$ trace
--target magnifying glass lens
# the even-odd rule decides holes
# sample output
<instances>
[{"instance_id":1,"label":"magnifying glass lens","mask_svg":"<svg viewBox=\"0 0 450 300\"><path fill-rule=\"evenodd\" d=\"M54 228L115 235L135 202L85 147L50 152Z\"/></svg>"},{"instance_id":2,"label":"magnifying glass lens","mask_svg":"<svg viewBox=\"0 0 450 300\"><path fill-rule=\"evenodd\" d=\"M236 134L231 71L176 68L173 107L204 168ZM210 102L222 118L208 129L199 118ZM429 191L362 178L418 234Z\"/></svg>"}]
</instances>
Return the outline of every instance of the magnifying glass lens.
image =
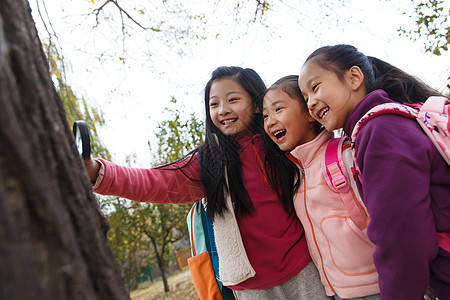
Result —
<instances>
[{"instance_id":1,"label":"magnifying glass lens","mask_svg":"<svg viewBox=\"0 0 450 300\"><path fill-rule=\"evenodd\" d=\"M90 142L89 131L87 126L85 122L80 120L81 121L75 121L73 125L73 132L75 140L76 145L81 157L86 161L90 159L91 153L91 147Z\"/></svg>"}]
</instances>

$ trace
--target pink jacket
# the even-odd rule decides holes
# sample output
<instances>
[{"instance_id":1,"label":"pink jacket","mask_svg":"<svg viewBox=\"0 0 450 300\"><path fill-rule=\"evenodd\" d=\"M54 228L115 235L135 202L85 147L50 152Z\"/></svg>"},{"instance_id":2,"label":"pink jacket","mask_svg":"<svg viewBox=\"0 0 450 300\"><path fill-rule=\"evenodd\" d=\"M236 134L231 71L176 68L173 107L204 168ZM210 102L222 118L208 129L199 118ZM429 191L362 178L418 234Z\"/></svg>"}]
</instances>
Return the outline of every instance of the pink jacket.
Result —
<instances>
[{"instance_id":1,"label":"pink jacket","mask_svg":"<svg viewBox=\"0 0 450 300\"><path fill-rule=\"evenodd\" d=\"M303 171L303 179L299 190L294 200L294 204L297 215L303 224L311 256L320 273L321 280L329 296L336 294L342 298L360 297L379 293L378 277L373 260L374 244L370 242L367 236L367 229L360 231L350 218L348 213L339 194L329 188L322 171L323 161L327 144L334 136L333 132L323 131L313 141L299 146L291 152ZM351 149L344 150L344 155L349 154L349 164L351 160ZM356 184L354 190L357 195Z\"/></svg>"},{"instance_id":2,"label":"pink jacket","mask_svg":"<svg viewBox=\"0 0 450 300\"><path fill-rule=\"evenodd\" d=\"M240 145L239 154L242 165L242 174L243 180L255 210L251 214L237 218L242 240L250 262L256 272L255 276L239 284L229 287L234 290L251 289L266 289L284 283L302 270L311 261L300 221L295 215L286 212L267 179L261 162L266 153L261 134L250 137L246 136L238 137L237 141ZM99 174L100 179L95 188L96 193L108 195L114 195L138 201L146 201L154 203L193 203L203 198L205 194L200 174L200 163L198 154L195 154L191 163L181 170L143 169L125 167L100 159L104 167L103 174ZM184 165L186 161L180 161L180 166Z\"/></svg>"}]
</instances>

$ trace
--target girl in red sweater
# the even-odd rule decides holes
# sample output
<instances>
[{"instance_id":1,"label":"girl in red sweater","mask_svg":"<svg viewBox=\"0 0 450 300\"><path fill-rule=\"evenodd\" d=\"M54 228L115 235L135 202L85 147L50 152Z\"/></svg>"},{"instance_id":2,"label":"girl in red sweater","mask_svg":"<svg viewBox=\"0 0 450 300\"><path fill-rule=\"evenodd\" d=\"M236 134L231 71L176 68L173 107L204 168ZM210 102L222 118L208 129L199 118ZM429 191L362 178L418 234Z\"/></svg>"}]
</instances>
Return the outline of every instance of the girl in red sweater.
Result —
<instances>
[{"instance_id":1,"label":"girl in red sweater","mask_svg":"<svg viewBox=\"0 0 450 300\"><path fill-rule=\"evenodd\" d=\"M302 226L293 209L293 196L298 186L298 168L271 142L266 148L262 139L263 125L261 113L262 98L266 89L264 83L255 71L238 67L219 67L213 73L205 88L206 132L205 142L184 158L171 164L149 169L142 169L122 167L101 159L91 160L86 164L89 176L97 193L120 196L131 200L158 203L194 203L206 197L209 217L213 219L217 250L219 254L219 272L222 283L232 289L236 298L241 299L328 299L320 282L317 270L310 260ZM239 247L229 247L232 243L228 240L230 231L237 234Z\"/></svg>"}]
</instances>

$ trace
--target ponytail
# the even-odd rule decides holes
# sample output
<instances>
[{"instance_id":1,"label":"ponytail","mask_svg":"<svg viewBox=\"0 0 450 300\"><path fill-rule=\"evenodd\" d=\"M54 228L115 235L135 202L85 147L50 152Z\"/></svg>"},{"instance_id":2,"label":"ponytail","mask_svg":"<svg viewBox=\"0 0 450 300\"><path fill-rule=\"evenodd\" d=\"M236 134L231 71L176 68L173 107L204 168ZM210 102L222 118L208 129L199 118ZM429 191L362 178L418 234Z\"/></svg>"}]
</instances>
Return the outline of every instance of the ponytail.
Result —
<instances>
[{"instance_id":1,"label":"ponytail","mask_svg":"<svg viewBox=\"0 0 450 300\"><path fill-rule=\"evenodd\" d=\"M374 57L368 57L368 58L372 65L375 79L371 85L371 90L382 89L388 93L390 99L400 103L413 103L424 102L429 96L442 96L439 92L426 84L421 80L384 61Z\"/></svg>"}]
</instances>

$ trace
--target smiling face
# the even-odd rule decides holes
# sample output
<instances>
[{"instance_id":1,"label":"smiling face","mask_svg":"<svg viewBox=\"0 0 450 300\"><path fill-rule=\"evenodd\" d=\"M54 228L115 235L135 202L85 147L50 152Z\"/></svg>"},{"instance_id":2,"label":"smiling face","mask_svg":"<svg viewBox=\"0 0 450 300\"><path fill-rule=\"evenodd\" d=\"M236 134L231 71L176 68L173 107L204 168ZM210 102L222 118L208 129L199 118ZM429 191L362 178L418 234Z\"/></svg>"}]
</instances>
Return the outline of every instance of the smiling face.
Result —
<instances>
[{"instance_id":1,"label":"smiling face","mask_svg":"<svg viewBox=\"0 0 450 300\"><path fill-rule=\"evenodd\" d=\"M309 60L303 67L299 79L299 86L307 102L309 111L312 117L321 123L326 129L330 131L342 128L347 117L362 97L359 93L355 93L355 79L352 73L356 70L351 69L345 72L343 78L339 78L335 72L323 68L317 64L314 60Z\"/></svg>"},{"instance_id":2,"label":"smiling face","mask_svg":"<svg viewBox=\"0 0 450 300\"><path fill-rule=\"evenodd\" d=\"M253 112L251 97L247 91L239 84L230 78L223 78L213 82L210 89L209 102L210 116L213 123L224 135L251 135L250 128L251 124L252 124Z\"/></svg>"},{"instance_id":3,"label":"smiling face","mask_svg":"<svg viewBox=\"0 0 450 300\"><path fill-rule=\"evenodd\" d=\"M298 99L291 98L289 94L278 88L270 89L266 94L263 101L263 106L264 128L269 137L277 144L282 151L288 151L292 150L297 146L313 140L317 135L314 129L313 124L314 120L305 109L303 109Z\"/></svg>"}]
</instances>

